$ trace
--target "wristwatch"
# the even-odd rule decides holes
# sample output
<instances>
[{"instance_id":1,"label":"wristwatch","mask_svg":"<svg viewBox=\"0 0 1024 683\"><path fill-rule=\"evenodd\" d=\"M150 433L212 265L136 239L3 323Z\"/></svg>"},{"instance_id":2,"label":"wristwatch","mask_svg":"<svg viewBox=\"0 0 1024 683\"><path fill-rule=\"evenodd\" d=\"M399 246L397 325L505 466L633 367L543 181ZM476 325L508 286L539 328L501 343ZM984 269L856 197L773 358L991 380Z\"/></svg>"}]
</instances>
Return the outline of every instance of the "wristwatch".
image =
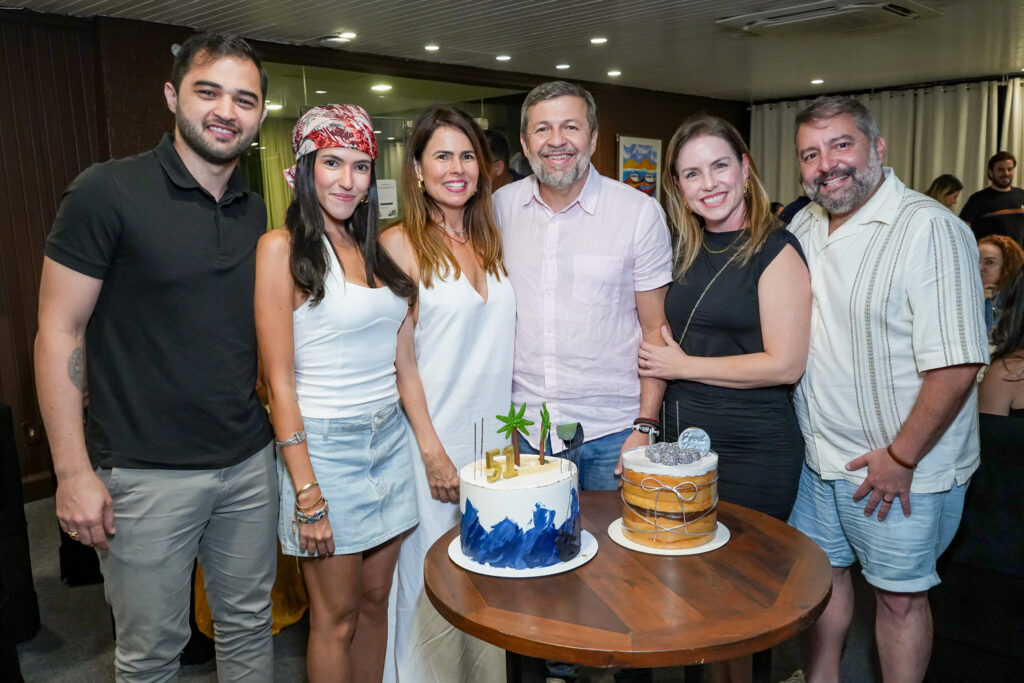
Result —
<instances>
[{"instance_id":1,"label":"wristwatch","mask_svg":"<svg viewBox=\"0 0 1024 683\"><path fill-rule=\"evenodd\" d=\"M633 430L643 433L648 435L650 444L655 443L655 438L660 435L660 431L656 425L645 423L633 424Z\"/></svg>"}]
</instances>

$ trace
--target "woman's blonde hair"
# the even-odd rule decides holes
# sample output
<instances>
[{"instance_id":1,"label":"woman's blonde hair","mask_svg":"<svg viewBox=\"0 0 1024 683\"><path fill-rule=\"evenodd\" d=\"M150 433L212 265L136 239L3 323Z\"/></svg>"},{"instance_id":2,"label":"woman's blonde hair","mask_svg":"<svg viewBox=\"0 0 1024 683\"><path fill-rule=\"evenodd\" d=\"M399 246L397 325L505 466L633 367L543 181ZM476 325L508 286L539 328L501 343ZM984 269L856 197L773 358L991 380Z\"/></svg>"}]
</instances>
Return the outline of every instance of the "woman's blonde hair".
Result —
<instances>
[{"instance_id":1,"label":"woman's blonde hair","mask_svg":"<svg viewBox=\"0 0 1024 683\"><path fill-rule=\"evenodd\" d=\"M447 126L460 131L470 140L479 165L479 176L476 190L464 206L464 225L485 271L498 277L506 273L503 264L502 241L492 210L491 156L482 130L469 115L458 109L443 107L434 107L421 114L416 121L407 143L402 172L404 209L404 216L400 221L417 255L421 282L429 288L434 277L447 278L452 272L457 279L462 273L455 256L445 243L437 220L442 212L434 199L427 194L418 180L415 166L422 161L423 153L431 137L437 129Z\"/></svg>"},{"instance_id":2,"label":"woman's blonde hair","mask_svg":"<svg viewBox=\"0 0 1024 683\"><path fill-rule=\"evenodd\" d=\"M675 278L681 281L694 262L703 240L704 219L690 210L678 185L678 170L676 166L681 149L690 140L704 136L718 137L727 143L741 162L745 156L749 163L749 188L744 194L746 219L750 225L748 238L739 249L738 256L740 265L745 265L763 246L769 234L782 225L770 211L770 201L748 148L736 128L723 119L705 114L698 114L689 118L677 129L669 143L666 157L669 163L670 174L663 174L662 184L665 192L670 227L676 233Z\"/></svg>"}]
</instances>

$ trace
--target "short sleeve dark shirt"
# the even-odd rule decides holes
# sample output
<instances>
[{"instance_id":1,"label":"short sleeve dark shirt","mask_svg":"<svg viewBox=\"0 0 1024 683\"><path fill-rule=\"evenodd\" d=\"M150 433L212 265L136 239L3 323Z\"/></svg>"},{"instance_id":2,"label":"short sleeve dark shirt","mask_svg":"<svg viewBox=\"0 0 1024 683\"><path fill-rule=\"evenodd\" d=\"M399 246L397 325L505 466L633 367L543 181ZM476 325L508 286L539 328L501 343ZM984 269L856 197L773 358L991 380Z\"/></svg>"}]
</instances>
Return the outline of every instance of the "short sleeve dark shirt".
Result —
<instances>
[{"instance_id":1,"label":"short sleeve dark shirt","mask_svg":"<svg viewBox=\"0 0 1024 683\"><path fill-rule=\"evenodd\" d=\"M267 416L255 392L257 363L253 302L256 242L266 229L266 210L260 197L246 190L240 170L234 172L221 199L217 202L192 176L173 147L173 136L167 135L156 148L134 157L97 164L84 171L66 190L44 252L52 260L103 283L86 335L87 378L90 400L85 439L93 464L104 467L210 469L235 465L267 444L271 437Z\"/></svg>"},{"instance_id":2,"label":"short sleeve dark shirt","mask_svg":"<svg viewBox=\"0 0 1024 683\"><path fill-rule=\"evenodd\" d=\"M971 195L960 213L960 218L969 223L976 239L993 234L1010 236L1020 243L1024 242L1024 189L1013 187L1006 191L1000 191L987 187Z\"/></svg>"}]
</instances>

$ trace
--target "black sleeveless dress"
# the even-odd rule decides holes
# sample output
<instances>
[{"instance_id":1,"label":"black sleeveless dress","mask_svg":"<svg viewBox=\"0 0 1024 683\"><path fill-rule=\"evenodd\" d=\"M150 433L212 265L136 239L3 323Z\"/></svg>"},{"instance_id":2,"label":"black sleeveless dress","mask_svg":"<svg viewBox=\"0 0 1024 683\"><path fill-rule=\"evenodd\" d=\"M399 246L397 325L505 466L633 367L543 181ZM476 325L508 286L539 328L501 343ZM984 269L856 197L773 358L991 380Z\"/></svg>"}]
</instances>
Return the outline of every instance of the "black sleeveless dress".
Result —
<instances>
[{"instance_id":1,"label":"black sleeveless dress","mask_svg":"<svg viewBox=\"0 0 1024 683\"><path fill-rule=\"evenodd\" d=\"M680 380L668 383L664 400L665 440L675 441L681 428L696 426L707 431L719 460L719 499L749 507L786 521L795 499L805 446L792 403L792 385L744 389L733 389ZM709 357L740 355L763 351L757 286L761 275L788 243L804 258L798 240L784 227L772 233L759 253L746 266L730 263L712 283L694 313L681 347L689 355ZM715 233L703 232L707 249L702 248L684 281L671 283L664 307L675 338L678 342L697 299L730 258L738 232Z\"/></svg>"}]
</instances>

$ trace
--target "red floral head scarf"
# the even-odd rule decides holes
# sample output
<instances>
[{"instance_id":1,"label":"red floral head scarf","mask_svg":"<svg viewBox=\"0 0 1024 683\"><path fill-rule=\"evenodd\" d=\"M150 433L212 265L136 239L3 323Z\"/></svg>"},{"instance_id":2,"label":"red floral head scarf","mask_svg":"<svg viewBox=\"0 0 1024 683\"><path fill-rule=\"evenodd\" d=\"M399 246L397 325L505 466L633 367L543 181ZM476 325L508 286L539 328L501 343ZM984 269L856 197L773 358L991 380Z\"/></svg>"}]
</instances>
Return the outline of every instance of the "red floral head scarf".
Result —
<instances>
[{"instance_id":1,"label":"red floral head scarf","mask_svg":"<svg viewBox=\"0 0 1024 683\"><path fill-rule=\"evenodd\" d=\"M294 128L292 136L292 145L296 161L306 154L324 148L333 148L337 147L354 149L368 154L375 161L377 157L377 146L371 121L365 110L357 105L343 104L329 104L315 107L300 117ZM284 176L289 185L294 186L296 165L284 170Z\"/></svg>"}]
</instances>

